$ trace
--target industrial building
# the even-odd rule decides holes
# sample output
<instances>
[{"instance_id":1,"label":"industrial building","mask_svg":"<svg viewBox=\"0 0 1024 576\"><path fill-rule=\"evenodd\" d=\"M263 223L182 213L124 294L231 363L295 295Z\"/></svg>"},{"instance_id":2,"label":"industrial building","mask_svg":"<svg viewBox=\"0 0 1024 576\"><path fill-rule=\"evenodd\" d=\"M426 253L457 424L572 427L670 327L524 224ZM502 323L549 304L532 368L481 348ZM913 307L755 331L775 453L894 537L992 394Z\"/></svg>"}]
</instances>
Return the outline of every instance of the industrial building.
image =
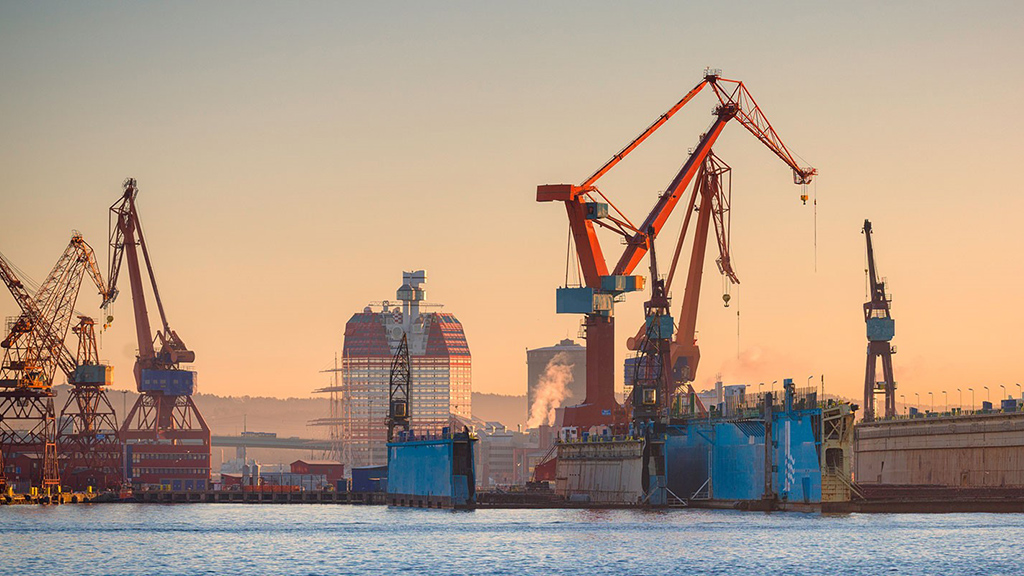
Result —
<instances>
[{"instance_id":1,"label":"industrial building","mask_svg":"<svg viewBox=\"0 0 1024 576\"><path fill-rule=\"evenodd\" d=\"M336 417L319 420L315 423L336 426L341 445L341 459L350 468L385 464L387 432L384 423L388 413L389 375L392 361L404 335L408 342L413 393L411 400L412 429L417 432L439 432L454 417L471 418L472 361L469 346L461 323L452 313L441 311L441 305L426 303L426 272L420 271L403 272L403 281L397 292L397 302L385 301L371 304L352 316L346 324L344 335L339 402Z\"/></svg>"},{"instance_id":2,"label":"industrial building","mask_svg":"<svg viewBox=\"0 0 1024 576\"><path fill-rule=\"evenodd\" d=\"M583 402L586 395L586 348L571 339L563 339L557 345L527 350L528 383L527 388L527 421L531 421L531 412L534 411L539 389L552 383L549 372L552 366L563 366L570 377L563 382L557 382L557 385L564 385L564 396L558 393L559 400L548 402L542 407L536 408L549 411ZM535 425L546 424L554 424L554 422L534 422Z\"/></svg>"}]
</instances>

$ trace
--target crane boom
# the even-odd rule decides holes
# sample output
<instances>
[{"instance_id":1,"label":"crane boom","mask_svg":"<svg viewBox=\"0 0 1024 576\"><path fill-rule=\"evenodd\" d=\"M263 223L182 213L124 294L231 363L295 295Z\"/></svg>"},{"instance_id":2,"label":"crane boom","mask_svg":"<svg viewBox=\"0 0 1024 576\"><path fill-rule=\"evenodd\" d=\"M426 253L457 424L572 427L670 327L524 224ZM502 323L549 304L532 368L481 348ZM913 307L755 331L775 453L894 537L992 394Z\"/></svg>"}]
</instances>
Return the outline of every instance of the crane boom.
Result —
<instances>
[{"instance_id":1,"label":"crane boom","mask_svg":"<svg viewBox=\"0 0 1024 576\"><path fill-rule=\"evenodd\" d=\"M70 379L77 365L75 357L66 346L64 340L70 325L83 274L87 273L97 286L100 295L106 302L108 290L99 271L93 250L79 233L75 232L63 254L34 295L30 294L7 260L0 253L0 276L14 297L22 311L13 331L3 342L3 347L12 349L20 339L26 342L22 357L18 362L36 365L41 368L40 377L33 385L48 387L51 383L57 367Z\"/></svg>"},{"instance_id":2,"label":"crane boom","mask_svg":"<svg viewBox=\"0 0 1024 576\"><path fill-rule=\"evenodd\" d=\"M677 112L698 94L709 82L706 77L699 83L679 101L657 119L645 130L610 159L599 169L580 185L581 189L588 190L592 188L598 179L610 170L671 118Z\"/></svg>"},{"instance_id":3,"label":"crane boom","mask_svg":"<svg viewBox=\"0 0 1024 576\"><path fill-rule=\"evenodd\" d=\"M139 352L139 365L143 368L170 368L181 362L192 362L195 358L194 352L190 351L170 327L162 302L136 206L137 189L136 180L129 178L123 184L123 196L111 206L111 258L109 264L110 291L116 294L115 287L120 273L122 256L127 258ZM140 249L147 269L148 278L159 312L163 329L157 332L154 339L148 311L139 256ZM155 340L161 344L159 352L155 346Z\"/></svg>"},{"instance_id":4,"label":"crane boom","mask_svg":"<svg viewBox=\"0 0 1024 576\"><path fill-rule=\"evenodd\" d=\"M743 82L721 78L716 78L716 82L711 85L722 106L729 106L735 109L735 118L753 135L774 153L793 170L795 184L809 184L817 173L817 169L810 167L801 167L776 132L767 118L745 86ZM733 88L730 92L722 84L733 84Z\"/></svg>"}]
</instances>

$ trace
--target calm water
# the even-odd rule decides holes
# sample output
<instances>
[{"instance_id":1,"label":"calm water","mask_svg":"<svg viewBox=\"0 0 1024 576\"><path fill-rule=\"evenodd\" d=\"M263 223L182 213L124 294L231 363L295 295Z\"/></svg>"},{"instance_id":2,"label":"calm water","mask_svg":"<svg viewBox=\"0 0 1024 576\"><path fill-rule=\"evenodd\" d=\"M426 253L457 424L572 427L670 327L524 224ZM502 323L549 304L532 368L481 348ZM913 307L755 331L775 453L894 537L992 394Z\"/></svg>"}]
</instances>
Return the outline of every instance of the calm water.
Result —
<instances>
[{"instance_id":1,"label":"calm water","mask_svg":"<svg viewBox=\"0 0 1024 576\"><path fill-rule=\"evenodd\" d=\"M792 513L771 514L689 510L660 512L543 510L455 512L333 505L180 505L124 504L111 505L43 507L21 506L0 508L0 575L227 574L505 574L509 575L600 574L1024 574L1024 515L854 515L833 517Z\"/></svg>"}]
</instances>

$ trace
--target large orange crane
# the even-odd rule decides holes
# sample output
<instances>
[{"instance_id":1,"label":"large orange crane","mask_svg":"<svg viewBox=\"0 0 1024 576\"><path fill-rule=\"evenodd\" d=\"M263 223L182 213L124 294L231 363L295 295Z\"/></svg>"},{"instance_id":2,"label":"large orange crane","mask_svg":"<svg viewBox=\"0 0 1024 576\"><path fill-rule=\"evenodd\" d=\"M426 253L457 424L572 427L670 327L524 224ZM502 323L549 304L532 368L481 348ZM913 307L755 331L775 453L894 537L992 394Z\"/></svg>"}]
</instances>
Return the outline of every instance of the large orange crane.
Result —
<instances>
[{"instance_id":1,"label":"large orange crane","mask_svg":"<svg viewBox=\"0 0 1024 576\"><path fill-rule=\"evenodd\" d=\"M720 71L708 69L699 83L665 113L579 185L567 184L540 185L537 189L537 202L559 201L564 203L583 279L582 286L567 286L556 291L556 308L559 313L582 313L587 347L587 375L586 398L581 405L566 408L563 426L587 430L609 425L622 427L626 415L614 397L614 378L615 368L613 302L622 293L643 289L643 278L631 275L680 200L686 188L702 167L726 124L734 118L793 170L795 184L808 184L816 173L816 169L800 166L779 137L742 82L721 77ZM706 87L710 87L719 101L713 112L713 122L640 225L635 225L597 187L598 181L656 131ZM626 246L613 268L608 267L596 230L597 226L613 231L622 237Z\"/></svg>"},{"instance_id":2,"label":"large orange crane","mask_svg":"<svg viewBox=\"0 0 1024 576\"><path fill-rule=\"evenodd\" d=\"M112 289L116 286L123 257L127 256L128 271L131 288L138 349L134 372L139 397L124 420L121 432L131 464L129 471L133 484L170 486L174 490L205 489L209 485L211 436L210 429L192 399L197 374L183 365L195 361L195 355L170 327L159 292L136 204L138 189L134 178L124 181L122 197L111 206L111 254L108 278ZM162 329L153 334L149 318L140 259L140 252L145 264L150 286L160 315Z\"/></svg>"}]
</instances>

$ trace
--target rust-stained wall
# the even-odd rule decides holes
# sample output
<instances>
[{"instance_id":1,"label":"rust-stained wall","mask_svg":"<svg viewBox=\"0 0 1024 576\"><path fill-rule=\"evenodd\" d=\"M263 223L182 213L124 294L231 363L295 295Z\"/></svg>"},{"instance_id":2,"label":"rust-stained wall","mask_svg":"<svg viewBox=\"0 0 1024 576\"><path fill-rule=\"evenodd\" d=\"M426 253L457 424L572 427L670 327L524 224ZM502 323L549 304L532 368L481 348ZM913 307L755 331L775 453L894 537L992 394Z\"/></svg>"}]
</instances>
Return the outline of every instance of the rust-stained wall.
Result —
<instances>
[{"instance_id":1,"label":"rust-stained wall","mask_svg":"<svg viewBox=\"0 0 1024 576\"><path fill-rule=\"evenodd\" d=\"M635 504L644 497L641 484L642 462L642 443L638 440L599 442L572 442L559 444L557 450L556 479L556 492L569 500L582 497L589 503L621 504Z\"/></svg>"},{"instance_id":2,"label":"rust-stained wall","mask_svg":"<svg viewBox=\"0 0 1024 576\"><path fill-rule=\"evenodd\" d=\"M968 488L975 487L1024 487L1024 412L1016 412L861 423L855 427L855 461L854 480L860 484L898 484L933 485Z\"/></svg>"}]
</instances>

